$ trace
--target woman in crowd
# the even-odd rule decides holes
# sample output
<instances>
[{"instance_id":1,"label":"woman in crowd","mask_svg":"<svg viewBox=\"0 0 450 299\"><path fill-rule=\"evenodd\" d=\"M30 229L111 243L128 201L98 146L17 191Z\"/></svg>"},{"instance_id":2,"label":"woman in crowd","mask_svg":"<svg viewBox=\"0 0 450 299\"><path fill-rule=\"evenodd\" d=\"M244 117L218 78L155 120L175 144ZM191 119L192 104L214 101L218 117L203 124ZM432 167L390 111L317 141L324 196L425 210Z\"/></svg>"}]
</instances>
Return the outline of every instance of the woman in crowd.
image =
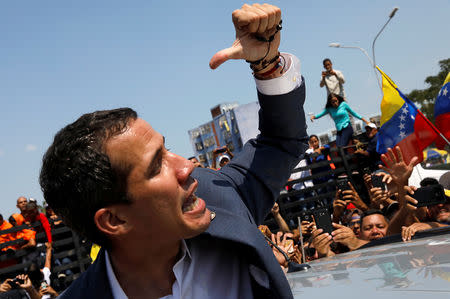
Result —
<instances>
[{"instance_id":1,"label":"woman in crowd","mask_svg":"<svg viewBox=\"0 0 450 299\"><path fill-rule=\"evenodd\" d=\"M336 128L337 132L336 143L337 146L347 146L353 134L353 129L351 125L350 120L349 113L368 124L370 123L350 108L350 107L344 100L341 96L334 94L330 93L327 99L327 103L324 110L318 114L314 115L310 117L311 121L322 117L327 114L329 114L335 123Z\"/></svg>"}]
</instances>

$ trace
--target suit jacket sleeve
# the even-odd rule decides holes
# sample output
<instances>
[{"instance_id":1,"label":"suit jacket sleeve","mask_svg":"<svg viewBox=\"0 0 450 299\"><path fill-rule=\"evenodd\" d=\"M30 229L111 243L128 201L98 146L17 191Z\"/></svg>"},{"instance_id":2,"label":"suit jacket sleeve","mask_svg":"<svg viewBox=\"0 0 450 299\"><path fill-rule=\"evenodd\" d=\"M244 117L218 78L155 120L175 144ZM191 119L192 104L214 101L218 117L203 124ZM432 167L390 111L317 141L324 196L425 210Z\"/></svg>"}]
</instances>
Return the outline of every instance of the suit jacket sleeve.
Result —
<instances>
[{"instance_id":1,"label":"suit jacket sleeve","mask_svg":"<svg viewBox=\"0 0 450 299\"><path fill-rule=\"evenodd\" d=\"M277 95L264 95L258 91L258 97L260 105L259 118L259 129L261 133L254 139L249 140L245 145L242 152L237 155L233 160L224 167L218 173L233 184L239 193L241 198L245 203L257 224L262 223L272 207L281 190L288 179L292 170L298 162L307 148L307 138L305 118L303 107L305 99L305 85L302 77L302 82L297 88L285 94Z\"/></svg>"}]
</instances>

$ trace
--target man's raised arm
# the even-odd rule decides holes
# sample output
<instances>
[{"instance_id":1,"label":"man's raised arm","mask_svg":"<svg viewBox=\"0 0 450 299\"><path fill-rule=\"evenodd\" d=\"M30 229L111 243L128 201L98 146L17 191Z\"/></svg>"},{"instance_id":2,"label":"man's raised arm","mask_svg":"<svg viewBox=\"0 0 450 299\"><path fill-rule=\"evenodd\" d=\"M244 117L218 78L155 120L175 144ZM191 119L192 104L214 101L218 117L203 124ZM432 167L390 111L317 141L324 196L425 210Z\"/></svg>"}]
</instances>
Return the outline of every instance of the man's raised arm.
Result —
<instances>
[{"instance_id":1,"label":"man's raised arm","mask_svg":"<svg viewBox=\"0 0 450 299\"><path fill-rule=\"evenodd\" d=\"M231 47L217 52L210 61L210 65L213 69L229 59L244 59L249 63L256 81L260 106L259 117L259 129L261 133L257 138L248 142L241 153L234 158L221 172L231 179L239 190L243 199L257 223L261 223L266 215L270 210L281 189L289 177L290 173L307 147L307 138L305 116L303 109L303 105L305 98L305 86L300 73L300 62L295 56L284 53L280 54L278 50L280 42L281 18L281 12L279 8L266 4L262 5L255 4L251 6L245 5L240 9L233 12L233 21L236 31L236 39Z\"/></svg>"}]
</instances>

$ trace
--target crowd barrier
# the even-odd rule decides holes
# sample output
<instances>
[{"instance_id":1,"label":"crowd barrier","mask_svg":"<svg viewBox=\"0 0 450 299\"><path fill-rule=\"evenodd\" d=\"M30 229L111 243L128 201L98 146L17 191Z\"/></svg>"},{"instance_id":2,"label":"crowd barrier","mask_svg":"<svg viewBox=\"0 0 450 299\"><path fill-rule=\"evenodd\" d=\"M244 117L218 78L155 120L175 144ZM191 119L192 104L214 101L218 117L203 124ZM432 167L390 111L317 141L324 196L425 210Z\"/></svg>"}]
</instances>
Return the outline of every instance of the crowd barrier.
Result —
<instances>
[{"instance_id":1,"label":"crowd barrier","mask_svg":"<svg viewBox=\"0 0 450 299\"><path fill-rule=\"evenodd\" d=\"M348 178L364 202L369 203L369 199L367 191L365 187L361 172L365 165L362 165L358 155L354 154L355 149L355 145L344 147L331 147L329 155L331 159L310 164L306 166L294 169L292 173L307 171L333 164L335 168L287 182L285 186L287 190L282 190L277 200L280 209L280 213L287 223L298 224L298 216L303 220L309 220L314 208L324 203L324 199L329 199L327 204L321 206L332 209L332 200L335 196L337 178L344 175ZM330 181L308 187L298 190L291 188L294 184L301 183L312 180L321 177L331 177ZM264 222L273 232L279 229L272 215L273 214L269 214ZM328 192L319 194L317 191L326 188Z\"/></svg>"},{"instance_id":2,"label":"crowd barrier","mask_svg":"<svg viewBox=\"0 0 450 299\"><path fill-rule=\"evenodd\" d=\"M85 271L91 262L89 255L91 244L80 237L66 226L63 225L51 230L53 241L52 245L53 249L53 261L71 260L67 263L62 263L58 265L53 263L51 270L53 274L62 273L72 273L65 276L65 282L69 283L77 278L81 273ZM32 261L27 261L29 256L36 256L42 253L45 255L46 248L44 243L39 243L35 248L22 249L15 251L2 251L0 258L0 278L2 279L13 277L18 274L22 274L32 263ZM0 235L17 232L30 227L27 225L23 225L0 231ZM0 244L0 250L9 246L19 244L25 242L21 239L11 241ZM36 233L36 240L46 240L45 232ZM32 228L41 225L40 221L31 224ZM52 224L52 219L48 221Z\"/></svg>"}]
</instances>

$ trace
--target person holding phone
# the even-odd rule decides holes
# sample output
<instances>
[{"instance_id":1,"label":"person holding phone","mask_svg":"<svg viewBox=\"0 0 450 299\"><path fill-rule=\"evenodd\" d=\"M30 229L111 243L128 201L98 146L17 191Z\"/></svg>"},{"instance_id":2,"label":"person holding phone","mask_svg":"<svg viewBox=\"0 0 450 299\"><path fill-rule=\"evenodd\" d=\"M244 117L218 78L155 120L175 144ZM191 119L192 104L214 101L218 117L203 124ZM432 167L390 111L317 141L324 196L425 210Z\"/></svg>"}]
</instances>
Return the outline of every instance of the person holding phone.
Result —
<instances>
[{"instance_id":1,"label":"person holding phone","mask_svg":"<svg viewBox=\"0 0 450 299\"><path fill-rule=\"evenodd\" d=\"M324 116L329 114L333 120L335 124L337 132L336 137L336 145L340 147L347 146L352 138L353 133L353 129L351 125L349 114L363 121L364 123L369 124L369 122L357 113L345 102L343 97L337 94L331 93L328 96L326 105L323 111L317 114L310 116L311 122Z\"/></svg>"},{"instance_id":2,"label":"person holding phone","mask_svg":"<svg viewBox=\"0 0 450 299\"><path fill-rule=\"evenodd\" d=\"M340 96L344 99L346 99L343 84L345 83L345 79L343 74L341 71L333 69L332 61L328 58L323 59L323 66L326 71L322 71L321 76L320 87L326 87L327 92L327 96L332 93Z\"/></svg>"},{"instance_id":3,"label":"person holding phone","mask_svg":"<svg viewBox=\"0 0 450 299\"><path fill-rule=\"evenodd\" d=\"M212 165L212 169L218 170L224 166L229 163L234 156L227 146L223 146L213 150ZM220 166L218 167L217 168L217 163ZM217 162L218 159L218 163Z\"/></svg>"},{"instance_id":4,"label":"person holding phone","mask_svg":"<svg viewBox=\"0 0 450 299\"><path fill-rule=\"evenodd\" d=\"M23 298L23 296L33 299L40 299L41 297L37 290L34 288L32 283L28 275L24 274L20 274L13 279L9 278L4 281L0 285L0 294L4 292L4 297L0 296L0 297L5 298Z\"/></svg>"},{"instance_id":5,"label":"person holding phone","mask_svg":"<svg viewBox=\"0 0 450 299\"><path fill-rule=\"evenodd\" d=\"M365 127L365 132L368 139L368 143L366 148L358 148L354 153L360 155L360 160L364 165L368 165L370 172L375 171L379 169L379 165L383 165L380 158L380 154L376 150L378 138L378 129L375 123L369 122Z\"/></svg>"}]
</instances>

